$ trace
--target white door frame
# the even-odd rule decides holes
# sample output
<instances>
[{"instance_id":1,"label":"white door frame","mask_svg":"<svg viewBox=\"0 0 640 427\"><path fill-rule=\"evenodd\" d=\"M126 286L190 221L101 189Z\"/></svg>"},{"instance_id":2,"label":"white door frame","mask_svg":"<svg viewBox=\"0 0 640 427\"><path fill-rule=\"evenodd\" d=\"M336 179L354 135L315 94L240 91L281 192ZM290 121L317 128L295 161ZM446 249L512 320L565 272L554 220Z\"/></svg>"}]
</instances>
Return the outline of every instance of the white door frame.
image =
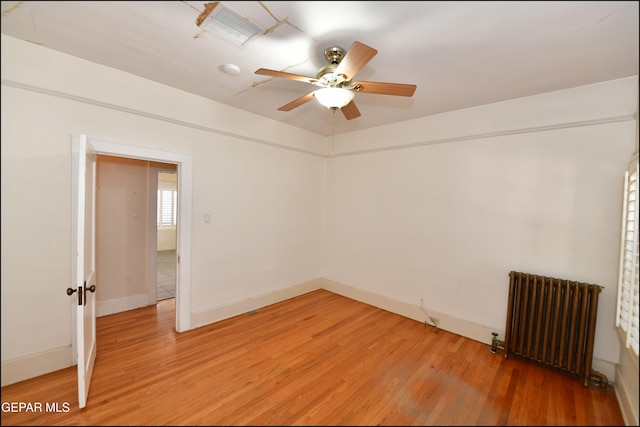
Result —
<instances>
[{"instance_id":1,"label":"white door frame","mask_svg":"<svg viewBox=\"0 0 640 427\"><path fill-rule=\"evenodd\" d=\"M177 165L179 199L178 203L177 234L177 253L176 290L176 323L175 328L177 332L183 332L191 329L190 315L191 311L191 251L192 209L192 154L174 152L88 138L97 154L175 164Z\"/></svg>"}]
</instances>

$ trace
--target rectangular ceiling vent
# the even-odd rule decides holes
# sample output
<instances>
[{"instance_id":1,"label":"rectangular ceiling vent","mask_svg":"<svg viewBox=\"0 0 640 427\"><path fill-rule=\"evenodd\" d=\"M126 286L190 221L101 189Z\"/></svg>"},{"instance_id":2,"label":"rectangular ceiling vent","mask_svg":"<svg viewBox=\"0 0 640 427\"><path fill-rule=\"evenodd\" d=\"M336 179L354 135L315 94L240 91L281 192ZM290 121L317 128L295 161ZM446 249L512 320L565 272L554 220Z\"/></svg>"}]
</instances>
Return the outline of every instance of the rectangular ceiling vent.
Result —
<instances>
[{"instance_id":1,"label":"rectangular ceiling vent","mask_svg":"<svg viewBox=\"0 0 640 427\"><path fill-rule=\"evenodd\" d=\"M242 47L262 33L264 29L220 2L212 2L205 5L205 10L200 16L197 21L198 26L202 29L210 33L218 36L238 46Z\"/></svg>"}]
</instances>

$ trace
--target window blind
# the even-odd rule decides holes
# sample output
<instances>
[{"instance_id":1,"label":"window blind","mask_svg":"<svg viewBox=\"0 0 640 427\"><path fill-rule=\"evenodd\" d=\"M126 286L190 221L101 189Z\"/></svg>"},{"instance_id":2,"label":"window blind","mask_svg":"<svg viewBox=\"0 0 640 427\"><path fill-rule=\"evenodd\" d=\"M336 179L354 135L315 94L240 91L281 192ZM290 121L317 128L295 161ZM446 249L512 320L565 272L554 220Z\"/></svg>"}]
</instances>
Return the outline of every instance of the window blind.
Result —
<instances>
[{"instance_id":1,"label":"window blind","mask_svg":"<svg viewBox=\"0 0 640 427\"><path fill-rule=\"evenodd\" d=\"M169 226L176 225L177 209L177 190L162 188L158 189L157 224L159 226Z\"/></svg>"},{"instance_id":2,"label":"window blind","mask_svg":"<svg viewBox=\"0 0 640 427\"><path fill-rule=\"evenodd\" d=\"M635 354L639 353L639 281L638 274L640 273L639 266L638 215L638 158L636 157L631 163L625 174L623 212L621 236L620 265L618 279L618 297L616 320L616 325L624 331L626 347L632 348Z\"/></svg>"}]
</instances>

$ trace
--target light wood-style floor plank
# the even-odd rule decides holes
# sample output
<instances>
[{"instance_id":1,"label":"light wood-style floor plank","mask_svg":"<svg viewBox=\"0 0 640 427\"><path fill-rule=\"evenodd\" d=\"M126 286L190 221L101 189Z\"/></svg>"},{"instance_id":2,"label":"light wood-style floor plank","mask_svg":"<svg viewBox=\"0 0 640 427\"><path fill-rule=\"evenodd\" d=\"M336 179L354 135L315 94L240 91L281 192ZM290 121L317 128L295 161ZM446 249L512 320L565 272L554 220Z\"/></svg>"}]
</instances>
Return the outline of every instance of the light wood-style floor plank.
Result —
<instances>
[{"instance_id":1,"label":"light wood-style floor plank","mask_svg":"<svg viewBox=\"0 0 640 427\"><path fill-rule=\"evenodd\" d=\"M597 425L624 425L613 387L604 390L594 385L585 387L579 378L512 357L506 359L489 351L489 346L324 290L318 290L262 309L179 334L174 332L175 312L174 299L160 301L158 305L98 318L97 325L98 355L86 409L78 410L75 366L2 388L2 402L69 403L70 412L2 412L2 425Z\"/></svg>"}]
</instances>

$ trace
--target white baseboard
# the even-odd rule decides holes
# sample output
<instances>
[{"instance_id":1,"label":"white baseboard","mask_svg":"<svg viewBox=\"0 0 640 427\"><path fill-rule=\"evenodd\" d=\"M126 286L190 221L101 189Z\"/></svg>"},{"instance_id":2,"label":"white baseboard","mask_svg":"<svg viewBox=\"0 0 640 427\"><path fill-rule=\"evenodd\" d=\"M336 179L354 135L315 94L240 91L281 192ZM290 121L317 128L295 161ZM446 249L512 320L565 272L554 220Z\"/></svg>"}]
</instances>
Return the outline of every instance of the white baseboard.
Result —
<instances>
[{"instance_id":1,"label":"white baseboard","mask_svg":"<svg viewBox=\"0 0 640 427\"><path fill-rule=\"evenodd\" d=\"M438 321L438 328L490 345L493 331L504 337L504 331L496 330L428 308L424 311L421 307L324 278L318 278L286 288L247 298L228 304L199 311L191 314L191 326L195 328L206 325L292 298L319 289L324 289L335 293L423 323L430 321L429 317ZM70 345L49 351L2 362L1 382L3 386L68 367L73 365L72 347ZM104 301L97 304L97 317L147 306L147 294L140 294L129 297ZM610 382L614 382L616 364L601 359L593 358L593 369L605 375ZM618 393L624 393L623 389Z\"/></svg>"},{"instance_id":2,"label":"white baseboard","mask_svg":"<svg viewBox=\"0 0 640 427\"><path fill-rule=\"evenodd\" d=\"M438 320L438 328L442 329L485 344L492 345L492 332L498 333L499 339L504 339L504 330L490 328L486 326L462 319L427 308L423 311L419 306L397 300L327 279L319 279L321 287L327 290L376 307L422 322L429 321L429 317ZM616 364L594 357L592 364L593 369L605 375L610 384L614 382Z\"/></svg>"},{"instance_id":3,"label":"white baseboard","mask_svg":"<svg viewBox=\"0 0 640 427\"><path fill-rule=\"evenodd\" d=\"M71 345L40 353L1 362L1 385L3 386L15 383L62 369L73 366L73 350ZM320 289L319 278L287 288L248 298L238 302L192 314L192 325L196 327L204 325L292 298L315 290ZM148 306L147 294L139 294L134 296L98 302L96 306L96 313L98 317L142 307Z\"/></svg>"},{"instance_id":4,"label":"white baseboard","mask_svg":"<svg viewBox=\"0 0 640 427\"><path fill-rule=\"evenodd\" d=\"M148 306L149 304L149 297L147 293L140 294L108 300L96 302L96 316L99 317L143 307Z\"/></svg>"},{"instance_id":5,"label":"white baseboard","mask_svg":"<svg viewBox=\"0 0 640 427\"><path fill-rule=\"evenodd\" d=\"M290 287L254 296L227 304L192 313L191 318L191 324L192 328L196 328L248 312L304 294L321 288L322 279L314 279Z\"/></svg>"},{"instance_id":6,"label":"white baseboard","mask_svg":"<svg viewBox=\"0 0 640 427\"><path fill-rule=\"evenodd\" d=\"M72 346L70 345L31 355L1 362L1 386L12 384L65 368L73 366L73 353Z\"/></svg>"},{"instance_id":7,"label":"white baseboard","mask_svg":"<svg viewBox=\"0 0 640 427\"><path fill-rule=\"evenodd\" d=\"M616 380L615 387L616 395L624 420L626 426L639 426L639 410L638 403L639 397L638 381L639 375L637 361L633 363L630 349L623 349L623 354L621 354L621 363L616 366Z\"/></svg>"},{"instance_id":8,"label":"white baseboard","mask_svg":"<svg viewBox=\"0 0 640 427\"><path fill-rule=\"evenodd\" d=\"M419 306L401 301L357 288L328 279L322 279L321 285L324 289L347 297L418 321L422 323L427 322L431 322L429 318L437 320L438 328L487 344L491 344L493 331L504 337L504 331L497 330L446 314L437 311L430 308L425 307L424 310Z\"/></svg>"}]
</instances>

